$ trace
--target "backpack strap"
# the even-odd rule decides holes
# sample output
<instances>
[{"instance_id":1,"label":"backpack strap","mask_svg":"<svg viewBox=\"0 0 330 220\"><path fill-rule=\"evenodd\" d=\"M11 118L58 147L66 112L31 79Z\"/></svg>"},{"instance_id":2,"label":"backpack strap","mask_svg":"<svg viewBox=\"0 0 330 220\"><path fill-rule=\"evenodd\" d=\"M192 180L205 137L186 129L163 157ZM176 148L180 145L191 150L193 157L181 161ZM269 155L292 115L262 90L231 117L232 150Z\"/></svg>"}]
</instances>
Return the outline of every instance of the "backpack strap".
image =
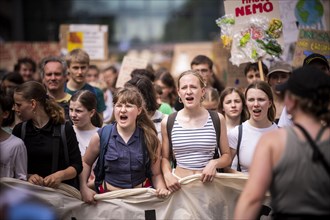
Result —
<instances>
[{"instance_id":1,"label":"backpack strap","mask_svg":"<svg viewBox=\"0 0 330 220\"><path fill-rule=\"evenodd\" d=\"M220 152L219 154L220 148L220 131L221 133L220 124L220 119L218 113L219 112L208 110L209 113L211 117L216 134L217 147L216 147L214 155L214 159L216 159L220 157Z\"/></svg>"},{"instance_id":2,"label":"backpack strap","mask_svg":"<svg viewBox=\"0 0 330 220\"><path fill-rule=\"evenodd\" d=\"M168 137L169 142L168 140L170 151L170 159L171 157L174 162L175 160L173 153L172 145L171 134L174 124L175 119L177 115L177 112L175 112L171 114L168 117L167 123L166 125Z\"/></svg>"},{"instance_id":3,"label":"backpack strap","mask_svg":"<svg viewBox=\"0 0 330 220\"><path fill-rule=\"evenodd\" d=\"M22 123L21 132L21 139L24 140L25 139L26 131L26 127L27 121L25 121Z\"/></svg>"},{"instance_id":4,"label":"backpack strap","mask_svg":"<svg viewBox=\"0 0 330 220\"><path fill-rule=\"evenodd\" d=\"M59 138L61 138L60 125L55 125L53 128L53 132L52 136L55 137L60 137L58 138L53 138L52 143L52 173L58 171L59 152L60 146L60 142Z\"/></svg>"},{"instance_id":5,"label":"backpack strap","mask_svg":"<svg viewBox=\"0 0 330 220\"><path fill-rule=\"evenodd\" d=\"M55 137L61 137L63 148L66 165L69 166L69 159L67 143L65 131L65 124L61 124L60 126L56 125L54 128L52 136ZM59 150L60 144L57 138L55 138L52 142L53 149L52 156L52 172L56 172L58 169ZM25 121L22 123L21 132L21 139L24 140L26 135L26 129L27 121Z\"/></svg>"},{"instance_id":6,"label":"backpack strap","mask_svg":"<svg viewBox=\"0 0 330 220\"><path fill-rule=\"evenodd\" d=\"M143 159L143 163L145 167L145 174L148 179L149 177L149 179L152 184L152 178L151 180L152 175L151 166L151 160L150 156L148 161L147 159L148 151L147 146L145 141L144 132L141 132L142 144Z\"/></svg>"},{"instance_id":7,"label":"backpack strap","mask_svg":"<svg viewBox=\"0 0 330 220\"><path fill-rule=\"evenodd\" d=\"M301 131L310 144L310 145L313 150L312 161L315 162L320 162L321 164L324 168L330 177L330 166L326 161L323 154L322 153L319 149L315 142L313 140L309 133L305 130L305 128L300 125L295 123L294 125L301 130ZM320 135L321 131L323 134L323 129L322 127L317 136L322 136ZM317 137L318 140L321 137Z\"/></svg>"},{"instance_id":8,"label":"backpack strap","mask_svg":"<svg viewBox=\"0 0 330 220\"><path fill-rule=\"evenodd\" d=\"M106 152L108 144L110 140L112 130L114 125L112 124L108 124L110 125L107 125L98 130L98 132L100 139L100 150L98 160L94 169L95 179L95 181L94 182L96 191L99 193L99 187L102 183L104 179L105 175L104 168L104 156Z\"/></svg>"},{"instance_id":9,"label":"backpack strap","mask_svg":"<svg viewBox=\"0 0 330 220\"><path fill-rule=\"evenodd\" d=\"M218 114L216 111L212 111L208 110L209 113L212 120L212 122L214 126L216 134L217 145L215 151L214 157L212 158L216 159L220 157L219 151L220 149L220 131L221 133L220 126L220 119ZM169 143L170 153L170 158L172 158L173 163L174 167L176 167L176 163L173 152L172 140L171 139L171 134L174 124L175 119L177 115L177 112L174 112L168 116L167 125L166 125Z\"/></svg>"},{"instance_id":10,"label":"backpack strap","mask_svg":"<svg viewBox=\"0 0 330 220\"><path fill-rule=\"evenodd\" d=\"M64 155L67 166L71 165L70 164L68 149L66 136L65 129L65 124L61 124L60 128L60 132L63 145Z\"/></svg>"},{"instance_id":11,"label":"backpack strap","mask_svg":"<svg viewBox=\"0 0 330 220\"><path fill-rule=\"evenodd\" d=\"M239 160L240 148L242 136L243 128L242 130L243 126L241 123L238 128L238 138L236 150L237 158L237 171L241 172L241 168Z\"/></svg>"}]
</instances>

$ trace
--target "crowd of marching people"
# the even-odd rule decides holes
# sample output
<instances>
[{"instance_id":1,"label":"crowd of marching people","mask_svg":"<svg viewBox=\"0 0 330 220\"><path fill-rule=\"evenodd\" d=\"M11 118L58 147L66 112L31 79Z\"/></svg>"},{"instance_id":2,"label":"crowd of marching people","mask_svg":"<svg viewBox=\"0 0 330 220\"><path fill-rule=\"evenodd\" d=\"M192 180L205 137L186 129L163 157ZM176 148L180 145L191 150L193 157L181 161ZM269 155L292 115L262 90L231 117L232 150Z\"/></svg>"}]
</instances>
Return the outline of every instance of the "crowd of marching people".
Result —
<instances>
[{"instance_id":1,"label":"crowd of marching people","mask_svg":"<svg viewBox=\"0 0 330 220\"><path fill-rule=\"evenodd\" d=\"M274 218L280 219L318 217L328 218L330 214L330 71L328 60L322 54L312 54L306 57L301 67L295 69L286 62L276 61L268 68L264 63L260 74L258 63L247 63L244 72L247 82L247 88L227 87L216 77L212 60L205 55L198 55L191 62L191 69L184 71L176 80L167 69L136 69L131 74L131 79L120 88L116 88L116 81L119 73L115 65L103 69L91 64L88 53L81 49L74 49L64 57L50 56L41 60L38 71L36 63L30 58L19 59L13 71L1 77L0 114L0 177L11 177L42 186L57 188L62 182L79 189L84 202L95 204L94 194L117 190L144 187L154 187L158 197L165 197L181 189L180 179L195 174L201 174L201 182L213 182L217 172L222 172L249 175L248 180L235 209L235 218L254 219L258 214L266 191L270 190ZM265 75L265 81L261 81L261 74Z\"/></svg>"}]
</instances>

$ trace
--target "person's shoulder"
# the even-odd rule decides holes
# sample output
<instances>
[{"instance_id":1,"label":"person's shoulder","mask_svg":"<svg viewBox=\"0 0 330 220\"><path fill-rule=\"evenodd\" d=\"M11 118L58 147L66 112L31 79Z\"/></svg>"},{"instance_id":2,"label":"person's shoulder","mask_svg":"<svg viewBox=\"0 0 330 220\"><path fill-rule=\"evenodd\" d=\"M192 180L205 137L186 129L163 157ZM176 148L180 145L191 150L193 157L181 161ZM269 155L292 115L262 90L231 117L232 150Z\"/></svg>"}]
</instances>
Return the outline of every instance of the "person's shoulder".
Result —
<instances>
[{"instance_id":1,"label":"person's shoulder","mask_svg":"<svg viewBox=\"0 0 330 220\"><path fill-rule=\"evenodd\" d=\"M71 122L67 120L68 121L66 121L63 123L65 127L65 131L67 132L71 132L69 133L73 132L71 131L75 132L74 128Z\"/></svg>"},{"instance_id":2,"label":"person's shoulder","mask_svg":"<svg viewBox=\"0 0 330 220\"><path fill-rule=\"evenodd\" d=\"M164 116L161 122L162 126L166 126L167 124L168 119L170 115L168 115L164 114ZM172 114L173 114L173 113L172 112Z\"/></svg>"},{"instance_id":3,"label":"person's shoulder","mask_svg":"<svg viewBox=\"0 0 330 220\"><path fill-rule=\"evenodd\" d=\"M284 128L277 128L279 129L274 129L266 132L262 135L260 139L264 142L267 142L273 145L274 143L275 145L278 144L280 142L281 142L286 139L287 133L286 129Z\"/></svg>"},{"instance_id":4,"label":"person's shoulder","mask_svg":"<svg viewBox=\"0 0 330 220\"><path fill-rule=\"evenodd\" d=\"M96 92L96 93L101 94L103 94L103 91L99 88L94 86L94 88Z\"/></svg>"},{"instance_id":5,"label":"person's shoulder","mask_svg":"<svg viewBox=\"0 0 330 220\"><path fill-rule=\"evenodd\" d=\"M219 112L217 112L218 115L220 120L223 121L225 120L225 118L223 114Z\"/></svg>"},{"instance_id":6,"label":"person's shoulder","mask_svg":"<svg viewBox=\"0 0 330 220\"><path fill-rule=\"evenodd\" d=\"M9 138L10 142L11 140L12 146L12 147L16 147L20 148L21 147L25 147L24 141L21 139L12 134L11 134Z\"/></svg>"},{"instance_id":7,"label":"person's shoulder","mask_svg":"<svg viewBox=\"0 0 330 220\"><path fill-rule=\"evenodd\" d=\"M72 96L72 95L66 92L65 93L65 97L64 97L61 99L57 99L56 102L61 103L65 102L69 102Z\"/></svg>"},{"instance_id":8,"label":"person's shoulder","mask_svg":"<svg viewBox=\"0 0 330 220\"><path fill-rule=\"evenodd\" d=\"M16 136L16 137L20 137L21 135L21 131L23 123L24 122L19 122L21 123L16 124L12 131L12 134Z\"/></svg>"}]
</instances>

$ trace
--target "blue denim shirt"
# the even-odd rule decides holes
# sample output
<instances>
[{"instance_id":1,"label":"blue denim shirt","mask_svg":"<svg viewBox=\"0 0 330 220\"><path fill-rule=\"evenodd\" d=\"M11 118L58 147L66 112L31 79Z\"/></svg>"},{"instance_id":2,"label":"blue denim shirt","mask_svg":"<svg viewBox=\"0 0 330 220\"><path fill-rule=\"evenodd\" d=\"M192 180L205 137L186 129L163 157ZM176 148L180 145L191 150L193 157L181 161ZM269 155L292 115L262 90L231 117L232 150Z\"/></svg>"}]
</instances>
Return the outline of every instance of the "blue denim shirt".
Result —
<instances>
[{"instance_id":1,"label":"blue denim shirt","mask_svg":"<svg viewBox=\"0 0 330 220\"><path fill-rule=\"evenodd\" d=\"M146 149L143 149L142 141L144 137L142 129L137 127L135 131L129 140L126 144L118 132L116 126L114 126L104 159L105 163L104 165L105 171L105 181L109 183L114 186L122 188L132 188L144 182L146 178L146 164L149 159L148 154Z\"/></svg>"}]
</instances>

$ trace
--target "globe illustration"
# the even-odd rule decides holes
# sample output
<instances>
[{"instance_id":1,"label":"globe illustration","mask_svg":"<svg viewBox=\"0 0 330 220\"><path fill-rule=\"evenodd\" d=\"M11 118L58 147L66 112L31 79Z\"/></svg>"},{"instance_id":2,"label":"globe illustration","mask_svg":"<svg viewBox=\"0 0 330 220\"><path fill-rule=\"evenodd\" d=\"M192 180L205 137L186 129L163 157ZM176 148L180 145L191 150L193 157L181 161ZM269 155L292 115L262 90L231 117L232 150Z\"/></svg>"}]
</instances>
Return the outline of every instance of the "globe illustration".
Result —
<instances>
[{"instance_id":1,"label":"globe illustration","mask_svg":"<svg viewBox=\"0 0 330 220\"><path fill-rule=\"evenodd\" d=\"M322 3L318 0L299 0L296 5L295 12L295 16L300 25L309 26L314 25L321 22L321 19L323 15L324 11Z\"/></svg>"}]
</instances>

